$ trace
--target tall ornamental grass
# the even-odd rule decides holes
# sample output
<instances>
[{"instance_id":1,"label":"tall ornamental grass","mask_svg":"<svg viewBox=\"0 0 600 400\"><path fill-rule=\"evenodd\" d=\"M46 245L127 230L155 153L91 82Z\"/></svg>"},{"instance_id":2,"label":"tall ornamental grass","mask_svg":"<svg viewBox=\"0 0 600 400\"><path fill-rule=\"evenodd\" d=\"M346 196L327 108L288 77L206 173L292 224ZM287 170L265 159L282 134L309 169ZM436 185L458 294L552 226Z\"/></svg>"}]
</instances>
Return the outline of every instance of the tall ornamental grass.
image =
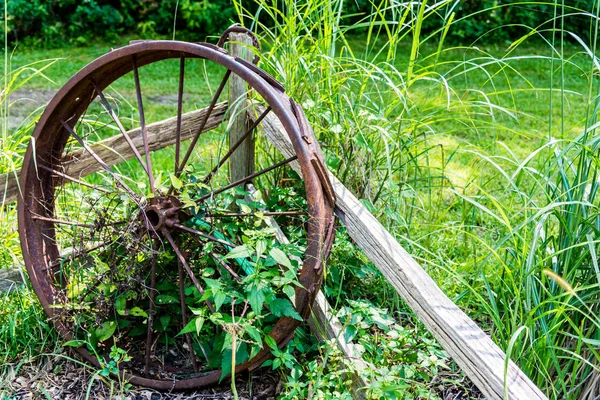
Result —
<instances>
[{"instance_id":1,"label":"tall ornamental grass","mask_svg":"<svg viewBox=\"0 0 600 400\"><path fill-rule=\"evenodd\" d=\"M449 47L445 40L456 25L474 16L455 16L459 1L374 2L369 14L350 26L345 22L343 1L258 2L258 11L250 13L238 1L236 5L243 24L254 29L269 46L261 60L262 66L282 80L293 97L300 99L325 150L328 165L428 269L442 287L486 329L498 343L550 398L594 398L599 395L600 334L597 305L600 291L598 187L600 87L600 64L597 46L600 2L595 1L591 13L559 2L533 2L552 10L543 25L527 27L528 34L503 46L484 46L484 40ZM565 19L574 16L589 19L589 37L565 29ZM445 22L438 29L423 31L430 19L441 17ZM531 2L491 7L525 6ZM393 299L388 297L379 301L390 304Z\"/></svg>"}]
</instances>

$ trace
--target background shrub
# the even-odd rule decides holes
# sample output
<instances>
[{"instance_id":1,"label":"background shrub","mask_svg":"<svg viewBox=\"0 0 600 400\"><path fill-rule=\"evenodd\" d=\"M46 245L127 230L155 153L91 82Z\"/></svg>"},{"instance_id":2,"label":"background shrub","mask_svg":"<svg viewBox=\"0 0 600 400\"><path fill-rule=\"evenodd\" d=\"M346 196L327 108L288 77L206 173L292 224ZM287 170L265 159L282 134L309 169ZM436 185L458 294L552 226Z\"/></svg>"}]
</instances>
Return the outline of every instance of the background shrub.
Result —
<instances>
[{"instance_id":1,"label":"background shrub","mask_svg":"<svg viewBox=\"0 0 600 400\"><path fill-rule=\"evenodd\" d=\"M54 47L71 42L84 42L92 38L109 39L124 34L134 34L144 37L173 36L175 30L177 39L198 41L205 40L207 35L216 35L234 22L238 21L233 3L228 0L60 0L53 1L35 0L7 0L9 20L9 40L13 45L18 42L27 45ZM563 6L549 2L527 2L516 0L449 0L440 8L440 2L431 5L433 10L423 22L422 32L427 35L441 33L448 22L453 21L445 39L455 43L470 44L475 42L496 43L510 42L530 33L537 28L544 37L550 38L552 29L563 29L587 41L592 33L590 18L584 14L591 12L594 2L590 0L574 0ZM388 0L357 0L344 2L341 9L342 24L346 26L355 25L354 31L360 32L356 25L375 13L383 14L390 20L395 20L414 5L409 2L400 2ZM249 4L251 14L257 19L262 19L256 3ZM572 35L566 34L567 39L573 40ZM0 6L4 13L4 2Z\"/></svg>"}]
</instances>

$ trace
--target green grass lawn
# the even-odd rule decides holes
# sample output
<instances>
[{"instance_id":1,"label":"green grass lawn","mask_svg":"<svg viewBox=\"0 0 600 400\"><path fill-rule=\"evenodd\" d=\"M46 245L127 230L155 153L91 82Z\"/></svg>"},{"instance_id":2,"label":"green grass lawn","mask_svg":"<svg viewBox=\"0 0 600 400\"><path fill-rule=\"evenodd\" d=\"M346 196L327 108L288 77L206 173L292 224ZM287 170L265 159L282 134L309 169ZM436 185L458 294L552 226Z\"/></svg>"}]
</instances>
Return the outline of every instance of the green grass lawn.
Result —
<instances>
[{"instance_id":1,"label":"green grass lawn","mask_svg":"<svg viewBox=\"0 0 600 400\"><path fill-rule=\"evenodd\" d=\"M558 59L551 60L550 50L541 51L539 46L523 45L508 54L506 48L495 46L487 48L447 48L436 58L437 47L427 44L420 49L420 65L435 77L442 76L452 90L461 91L465 102L480 102L484 111L487 100L498 108L488 108L504 131L495 125L488 130L453 124L438 130L454 137L458 140L485 147L492 145L498 140L505 142L517 141L517 147L525 152L538 144L537 139L552 136L558 138L569 138L581 131L588 99L588 79L591 69L590 60L575 46L566 47L565 53L564 72ZM43 60L58 60L43 72L48 79L35 78L19 89L49 92L55 92L80 69L95 58L107 53L111 48L125 45L129 40L124 38L122 43L96 43L83 47L47 50L17 49L11 58L12 68L34 63L37 68L45 64ZM143 92L157 119L166 115L160 104L176 102L179 66L177 59L142 68L141 79ZM215 67L206 69L199 63L195 67L186 69L186 93L189 106L205 104L210 97L209 86L213 91L224 71ZM436 92L430 93L431 86L424 82L419 82L414 94L416 102L429 109L445 107L443 93L439 93L440 85L435 83ZM404 42L399 45L394 67L404 71L410 52L410 47ZM552 118L553 130L549 129L549 110L551 79L551 67L553 67L554 90L552 99L556 111ZM356 37L350 43L359 55L364 47L364 38ZM565 114L558 112L562 106ZM561 75L565 78L561 84ZM565 133L561 129L564 123ZM460 109L453 114L460 114Z\"/></svg>"}]
</instances>

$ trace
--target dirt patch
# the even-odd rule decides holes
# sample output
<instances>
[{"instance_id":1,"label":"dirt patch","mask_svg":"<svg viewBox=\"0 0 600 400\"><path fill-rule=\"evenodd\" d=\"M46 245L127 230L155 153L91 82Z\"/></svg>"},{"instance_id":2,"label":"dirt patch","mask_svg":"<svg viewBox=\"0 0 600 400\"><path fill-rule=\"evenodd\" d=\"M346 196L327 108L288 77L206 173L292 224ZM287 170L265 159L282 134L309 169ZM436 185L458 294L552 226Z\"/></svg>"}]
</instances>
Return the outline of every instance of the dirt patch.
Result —
<instances>
[{"instance_id":1,"label":"dirt patch","mask_svg":"<svg viewBox=\"0 0 600 400\"><path fill-rule=\"evenodd\" d=\"M10 104L10 111L8 121L9 129L15 129L29 116L37 110L46 105L52 98L56 92L55 90L35 90L27 89L16 91L11 93L9 98Z\"/></svg>"},{"instance_id":2,"label":"dirt patch","mask_svg":"<svg viewBox=\"0 0 600 400\"><path fill-rule=\"evenodd\" d=\"M234 399L229 382L222 386L191 392L161 392L132 386L126 387L117 382L98 377L95 370L82 365L62 356L46 356L38 358L35 362L5 366L4 376L0 376L0 398L21 399L50 399L73 400L88 399L106 400L110 399L121 400L181 400L185 399L196 400L204 399L219 400ZM278 374L268 369L261 369L250 374L243 374L235 381L239 399L271 400L276 398L281 386Z\"/></svg>"}]
</instances>

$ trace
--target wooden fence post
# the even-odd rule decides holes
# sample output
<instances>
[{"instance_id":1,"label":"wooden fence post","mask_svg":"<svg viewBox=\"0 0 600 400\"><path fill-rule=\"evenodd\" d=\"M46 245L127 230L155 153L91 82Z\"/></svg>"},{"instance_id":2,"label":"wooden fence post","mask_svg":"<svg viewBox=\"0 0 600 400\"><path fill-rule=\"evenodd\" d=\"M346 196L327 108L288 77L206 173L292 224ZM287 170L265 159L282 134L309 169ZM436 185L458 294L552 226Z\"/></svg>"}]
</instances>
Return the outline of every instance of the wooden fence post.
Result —
<instances>
[{"instance_id":1,"label":"wooden fence post","mask_svg":"<svg viewBox=\"0 0 600 400\"><path fill-rule=\"evenodd\" d=\"M229 135L229 144L230 148L247 132L249 125L246 109L247 105L247 85L245 81L235 74L231 74L229 88L229 97L230 111L232 118ZM231 156L230 160L229 175L232 182L241 179L255 172L255 156L254 137L250 134ZM253 57L253 53L250 48L252 45L252 40L250 36L245 33L237 33L233 32L229 34L229 52L231 56L238 57L251 62Z\"/></svg>"}]
</instances>

